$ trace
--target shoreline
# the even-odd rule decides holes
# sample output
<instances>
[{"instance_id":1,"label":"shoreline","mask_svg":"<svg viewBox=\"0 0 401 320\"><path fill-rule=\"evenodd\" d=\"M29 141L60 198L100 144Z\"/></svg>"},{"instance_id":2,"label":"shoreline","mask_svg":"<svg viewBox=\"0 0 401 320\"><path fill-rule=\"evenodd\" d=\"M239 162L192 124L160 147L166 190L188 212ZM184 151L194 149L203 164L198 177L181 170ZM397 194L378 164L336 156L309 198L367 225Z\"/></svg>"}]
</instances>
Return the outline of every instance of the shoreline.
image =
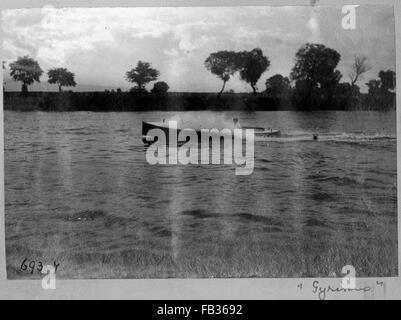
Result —
<instances>
[{"instance_id":1,"label":"shoreline","mask_svg":"<svg viewBox=\"0 0 401 320\"><path fill-rule=\"evenodd\" d=\"M223 93L220 97L215 93L187 92L170 92L163 94L110 91L76 92L71 91L59 92L29 92L24 95L19 92L3 92L3 109L7 110L28 112L33 111L69 112L76 111L111 112L163 111L278 111L395 111L395 96L384 104L372 101L368 95L363 93L351 108L339 101L335 101L333 105L310 108L308 106L298 105L291 101L291 97L277 98L271 98L260 92L257 96L250 93Z\"/></svg>"}]
</instances>

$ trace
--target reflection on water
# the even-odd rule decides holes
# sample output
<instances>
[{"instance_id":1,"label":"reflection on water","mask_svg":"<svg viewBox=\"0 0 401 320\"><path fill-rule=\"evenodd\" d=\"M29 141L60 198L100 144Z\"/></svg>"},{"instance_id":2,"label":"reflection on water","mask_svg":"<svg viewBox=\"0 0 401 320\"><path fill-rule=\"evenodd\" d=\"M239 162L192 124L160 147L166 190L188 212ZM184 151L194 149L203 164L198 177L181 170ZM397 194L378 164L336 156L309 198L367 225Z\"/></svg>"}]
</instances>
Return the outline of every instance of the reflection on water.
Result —
<instances>
[{"instance_id":1,"label":"reflection on water","mask_svg":"<svg viewBox=\"0 0 401 320\"><path fill-rule=\"evenodd\" d=\"M251 176L236 176L234 172L235 165L149 165L145 158L146 149L141 140L141 120L158 121L163 118L176 117L178 113L149 112L145 113L44 113L40 112L20 113L5 111L5 176L6 242L8 248L22 245L33 250L45 250L46 243L37 239L57 239L58 250L80 254L88 252L111 253L138 248L157 254L171 254L174 261L196 252L207 251L212 242L230 243L234 241L264 244L288 241L302 252L312 243L316 243L324 250L328 250L337 239L369 239L379 233L396 242L396 130L395 113L351 112L302 113L298 112L224 113L215 116L227 118L239 117L242 124L269 127L281 130L284 136L279 139L262 139L255 143L255 169ZM310 139L312 134L319 134L318 142ZM196 112L196 119L202 119L202 112Z\"/></svg>"}]
</instances>

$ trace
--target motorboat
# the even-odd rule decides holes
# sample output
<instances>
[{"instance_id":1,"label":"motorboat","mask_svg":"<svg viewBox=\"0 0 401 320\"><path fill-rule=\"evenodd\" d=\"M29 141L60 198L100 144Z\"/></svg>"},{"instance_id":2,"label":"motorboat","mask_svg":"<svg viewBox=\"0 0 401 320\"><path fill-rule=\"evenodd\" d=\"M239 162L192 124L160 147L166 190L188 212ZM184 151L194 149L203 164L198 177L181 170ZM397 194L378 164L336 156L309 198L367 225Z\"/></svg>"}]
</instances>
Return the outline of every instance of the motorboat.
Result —
<instances>
[{"instance_id":1,"label":"motorboat","mask_svg":"<svg viewBox=\"0 0 401 320\"><path fill-rule=\"evenodd\" d=\"M168 121L164 120L161 122L152 122L142 121L142 139L145 144L151 144L157 141L157 136L149 135L149 131L153 129L159 129L164 132L167 145L170 140L169 138L171 133L175 137L177 137L181 131L190 130L179 127L170 127ZM234 125L231 129L243 129L241 130L253 129L255 137L279 137L281 134L280 130L275 130L275 129L259 127L249 126L243 126L239 125L238 119L234 117L233 121ZM202 127L191 129L196 132L200 140Z\"/></svg>"}]
</instances>

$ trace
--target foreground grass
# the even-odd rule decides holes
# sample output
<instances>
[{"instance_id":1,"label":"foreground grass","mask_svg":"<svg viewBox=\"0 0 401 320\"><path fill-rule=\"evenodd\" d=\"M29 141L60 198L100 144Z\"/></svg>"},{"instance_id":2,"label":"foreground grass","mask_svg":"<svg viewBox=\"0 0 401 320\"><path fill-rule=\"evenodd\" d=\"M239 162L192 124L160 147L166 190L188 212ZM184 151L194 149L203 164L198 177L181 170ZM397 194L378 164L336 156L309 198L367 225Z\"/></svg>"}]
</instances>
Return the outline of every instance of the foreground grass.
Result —
<instances>
[{"instance_id":1,"label":"foreground grass","mask_svg":"<svg viewBox=\"0 0 401 320\"><path fill-rule=\"evenodd\" d=\"M299 237L292 236L273 238L268 241L261 241L250 235L245 239L222 239L218 237L203 241L181 242L173 249L169 243L166 247L149 244L130 249L103 253L93 251L69 250L59 243L55 246L49 246L41 250L31 250L25 246L13 245L7 247L7 274L9 279L32 278L39 278L43 276L38 272L31 273L20 269L21 262L26 257L30 260L39 260L46 264L51 264L55 261L60 264L57 274L57 278L212 278L283 277L318 277L341 276L342 266L349 264L354 266L358 277L396 276L398 264L397 259L397 239L384 234L377 234L373 237L326 238L319 232L311 231L306 241L299 241Z\"/></svg>"}]
</instances>

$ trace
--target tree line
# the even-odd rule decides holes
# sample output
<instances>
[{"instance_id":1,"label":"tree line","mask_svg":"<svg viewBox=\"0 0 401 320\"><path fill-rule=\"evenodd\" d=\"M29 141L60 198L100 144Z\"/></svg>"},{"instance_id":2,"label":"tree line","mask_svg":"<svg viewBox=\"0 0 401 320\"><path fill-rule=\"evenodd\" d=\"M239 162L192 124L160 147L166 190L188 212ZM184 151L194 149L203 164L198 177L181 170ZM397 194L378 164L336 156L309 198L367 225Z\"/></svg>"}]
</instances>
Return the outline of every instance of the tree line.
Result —
<instances>
[{"instance_id":1,"label":"tree line","mask_svg":"<svg viewBox=\"0 0 401 320\"><path fill-rule=\"evenodd\" d=\"M257 84L262 75L269 69L271 62L259 47L249 51L218 51L210 54L204 62L205 68L222 81L222 86L217 94L217 103L221 102L227 82L236 74L251 87L254 98L248 100L259 106L265 105L272 109L288 106L293 109L307 110L326 109L351 109L357 106L369 105L373 109L377 108L382 110L394 107L395 103L395 72L391 70L380 71L377 78L367 81L368 93L363 95L357 83L361 81L365 73L371 69L366 56L356 55L348 73L349 82L340 82L343 76L337 68L342 56L335 50L321 44L307 43L296 52L294 65L288 77L276 74L266 79L265 88L262 92L258 92ZM149 62L138 61L136 66L126 72L125 79L134 85L130 90L131 94L143 96L147 94L146 85L154 81L151 93L167 100L168 83L161 81L154 82L159 78L160 72L151 66ZM29 85L36 81L39 82L43 72L38 62L28 56L24 56L9 64L10 74L14 80L22 82L21 92L26 93ZM61 93L63 87L76 86L75 75L65 68L52 68L47 73L49 83L57 85Z\"/></svg>"},{"instance_id":2,"label":"tree line","mask_svg":"<svg viewBox=\"0 0 401 320\"><path fill-rule=\"evenodd\" d=\"M40 82L40 78L43 74L43 71L37 61L28 56L18 57L17 60L9 64L10 74L14 81L22 82L21 93L28 93L28 86L35 82ZM130 91L137 92L146 92L145 85L157 79L159 75L159 71L151 67L150 63L146 62L138 61L137 66L126 72L126 79L130 82L136 84ZM48 84L55 84L58 86L59 92L63 92L62 87L76 87L75 74L64 68L53 68L47 71ZM160 81L155 83L152 92L160 93L161 92L167 92L169 88L166 82ZM5 63L3 60L3 71L5 68Z\"/></svg>"},{"instance_id":3,"label":"tree line","mask_svg":"<svg viewBox=\"0 0 401 320\"><path fill-rule=\"evenodd\" d=\"M9 65L10 69L10 74L14 81L18 81L22 83L21 92L26 94L28 91L28 86L35 82L40 82L40 77L42 76L43 72L38 62L32 58L28 56L23 56L25 57L20 57ZM59 91L62 91L62 86L75 86L76 84L74 78L76 76L65 68L52 68L47 72L48 78L48 83L58 85ZM5 68L5 64L3 62L3 69Z\"/></svg>"},{"instance_id":4,"label":"tree line","mask_svg":"<svg viewBox=\"0 0 401 320\"><path fill-rule=\"evenodd\" d=\"M250 51L243 51L239 52L229 51L220 51L210 54L208 58L205 61L205 67L212 73L219 77L223 82L223 86L218 94L220 96L223 92L226 84L232 75L238 72L242 80L250 84L255 96L257 92L256 84L263 73L267 70L270 65L270 61L268 57L264 56L262 50L258 48L256 48Z\"/></svg>"},{"instance_id":5,"label":"tree line","mask_svg":"<svg viewBox=\"0 0 401 320\"><path fill-rule=\"evenodd\" d=\"M363 96L357 83L370 68L367 62L367 57L360 55L355 56L348 75L350 82L340 82L343 76L337 68L341 55L335 50L321 44L307 43L297 51L295 58L295 64L288 77L277 74L270 77L265 81L265 90L261 93L266 102L274 106L288 104L297 109L348 109L363 103L375 104L388 109L394 106L396 78L395 72L391 70L380 71L377 78L366 83L368 90L367 98ZM254 96L257 92L256 84L264 72L268 70L270 63L269 57L264 56L261 49L256 48L248 52L220 51L211 53L205 61L205 67L224 82L218 94L220 97L224 90L226 84L235 73L239 74L240 79L245 81L251 85Z\"/></svg>"}]
</instances>

